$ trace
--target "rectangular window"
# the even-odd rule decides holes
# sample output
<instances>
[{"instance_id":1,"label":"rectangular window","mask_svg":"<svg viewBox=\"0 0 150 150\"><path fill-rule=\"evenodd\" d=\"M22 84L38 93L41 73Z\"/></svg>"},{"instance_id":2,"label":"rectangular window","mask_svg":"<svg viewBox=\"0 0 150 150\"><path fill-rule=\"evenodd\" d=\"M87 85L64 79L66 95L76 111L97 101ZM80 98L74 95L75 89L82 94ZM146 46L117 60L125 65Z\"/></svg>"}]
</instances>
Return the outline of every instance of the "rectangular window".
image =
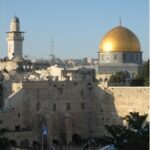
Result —
<instances>
[{"instance_id":1,"label":"rectangular window","mask_svg":"<svg viewBox=\"0 0 150 150\"><path fill-rule=\"evenodd\" d=\"M81 90L81 91L80 95L83 96L84 96L84 90Z\"/></svg>"},{"instance_id":2,"label":"rectangular window","mask_svg":"<svg viewBox=\"0 0 150 150\"><path fill-rule=\"evenodd\" d=\"M56 109L56 104L54 103L52 107L52 108L55 113Z\"/></svg>"},{"instance_id":3,"label":"rectangular window","mask_svg":"<svg viewBox=\"0 0 150 150\"><path fill-rule=\"evenodd\" d=\"M36 111L39 111L40 109L40 105L39 101L36 105Z\"/></svg>"},{"instance_id":4,"label":"rectangular window","mask_svg":"<svg viewBox=\"0 0 150 150\"><path fill-rule=\"evenodd\" d=\"M20 118L20 113L18 113L18 118Z\"/></svg>"},{"instance_id":5,"label":"rectangular window","mask_svg":"<svg viewBox=\"0 0 150 150\"><path fill-rule=\"evenodd\" d=\"M63 88L58 88L59 95L63 95Z\"/></svg>"},{"instance_id":6,"label":"rectangular window","mask_svg":"<svg viewBox=\"0 0 150 150\"><path fill-rule=\"evenodd\" d=\"M85 108L85 103L81 103L81 110L84 110Z\"/></svg>"},{"instance_id":7,"label":"rectangular window","mask_svg":"<svg viewBox=\"0 0 150 150\"><path fill-rule=\"evenodd\" d=\"M67 103L66 107L67 111L70 111L71 107L70 103Z\"/></svg>"}]
</instances>

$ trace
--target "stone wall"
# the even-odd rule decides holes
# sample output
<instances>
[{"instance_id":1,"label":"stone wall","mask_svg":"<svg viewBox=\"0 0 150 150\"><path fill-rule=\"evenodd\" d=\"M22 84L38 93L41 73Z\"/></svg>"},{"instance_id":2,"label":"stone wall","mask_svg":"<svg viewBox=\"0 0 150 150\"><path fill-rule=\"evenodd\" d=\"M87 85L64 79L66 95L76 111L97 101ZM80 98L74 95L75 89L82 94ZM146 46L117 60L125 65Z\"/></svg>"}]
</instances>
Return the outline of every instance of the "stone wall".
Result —
<instances>
[{"instance_id":1,"label":"stone wall","mask_svg":"<svg viewBox=\"0 0 150 150\"><path fill-rule=\"evenodd\" d=\"M8 98L9 100L12 96L14 100L13 102L17 100L18 102L18 98L19 98L17 93L18 93L20 89L21 91L22 85L22 83L17 83L7 82L3 82L2 85L2 102L3 106L8 104L6 104L8 100ZM15 99L16 97L16 100Z\"/></svg>"},{"instance_id":2,"label":"stone wall","mask_svg":"<svg viewBox=\"0 0 150 150\"><path fill-rule=\"evenodd\" d=\"M43 123L47 125L49 130L48 135L49 143L54 139L62 142L67 140L68 144L72 139L72 135L76 133L83 137L96 136L100 137L101 136L107 134L104 126L107 124L123 124L122 117L134 111L140 112L140 114L148 114L149 92L149 87L103 87L93 82L89 83L90 82L64 81L59 82L53 81L27 81L23 83L23 88L18 91L11 96L7 102L6 109L10 113L11 108L14 108L16 114L20 114L21 118L21 123L20 121L21 128L30 128L33 132L36 137L40 140L41 136L41 128ZM13 122L16 122L15 118ZM8 114L8 118L10 117Z\"/></svg>"},{"instance_id":3,"label":"stone wall","mask_svg":"<svg viewBox=\"0 0 150 150\"><path fill-rule=\"evenodd\" d=\"M72 134L77 133L83 135L88 136L89 127L88 126L88 119L87 114L89 110L89 90L87 84L88 83L72 82L33 82L31 87L30 82L25 82L23 86L24 88L24 96L25 94L23 105L27 107L23 110L24 121L25 120L23 124L27 126L34 126L33 123L34 116L38 116L36 115L38 114L42 115L40 117L44 116L47 121L47 123L49 127L49 135L55 139L60 140L58 139L63 138L64 135L72 136ZM81 104L85 105L83 110L82 111ZM28 116L30 113L30 121L28 117ZM72 137L68 137L69 140ZM36 120L39 121L41 120Z\"/></svg>"},{"instance_id":4,"label":"stone wall","mask_svg":"<svg viewBox=\"0 0 150 150\"><path fill-rule=\"evenodd\" d=\"M6 128L13 131L15 130L15 126L19 124L20 124L21 120L21 119L22 118L18 117L18 113L16 112L1 112L0 115L0 121L2 121L2 123L0 125L0 130L2 128Z\"/></svg>"},{"instance_id":5,"label":"stone wall","mask_svg":"<svg viewBox=\"0 0 150 150\"><path fill-rule=\"evenodd\" d=\"M23 88L17 92L13 95L9 96L9 99L5 100L7 101L5 109L8 111L14 110L22 116L22 120L21 127L26 128L33 128L35 133L39 133L39 127L38 127L41 123L42 117L44 117L49 127L49 132L50 136L57 140L61 138L62 139L64 135L67 135L67 139L72 139L72 134L77 133L83 135L87 137L89 136L89 131L90 125L89 116L86 114L90 114L90 100L89 91L90 91L88 82L81 83L81 82L73 82L68 81L62 82L45 82L41 81L37 82L30 81L23 83Z\"/></svg>"},{"instance_id":6,"label":"stone wall","mask_svg":"<svg viewBox=\"0 0 150 150\"><path fill-rule=\"evenodd\" d=\"M16 141L18 146L19 146L21 141L24 140L26 140L26 138L29 142L30 147L32 144L31 140L32 141L36 139L36 138L33 133L34 132L28 131L23 132L19 131L21 132L11 132L5 133L5 137L6 137L11 140L15 140Z\"/></svg>"},{"instance_id":7,"label":"stone wall","mask_svg":"<svg viewBox=\"0 0 150 150\"><path fill-rule=\"evenodd\" d=\"M148 114L149 112L149 87L111 87L103 88L98 85L94 90L93 98L95 102L95 107L93 113L95 113L94 117L93 121L93 125L95 130L94 135L100 136L98 135L102 134L100 135L106 134L106 131L104 129L104 125L109 124L122 124L124 123L121 118L129 114L129 112L138 112L141 114ZM94 120L97 120L97 124L96 126Z\"/></svg>"},{"instance_id":8,"label":"stone wall","mask_svg":"<svg viewBox=\"0 0 150 150\"><path fill-rule=\"evenodd\" d=\"M138 112L143 115L144 114L148 114L149 108L149 87L109 87L109 89L112 93L114 97L114 103L119 116L124 116L128 114L130 113L128 112L134 112L132 111Z\"/></svg>"}]
</instances>

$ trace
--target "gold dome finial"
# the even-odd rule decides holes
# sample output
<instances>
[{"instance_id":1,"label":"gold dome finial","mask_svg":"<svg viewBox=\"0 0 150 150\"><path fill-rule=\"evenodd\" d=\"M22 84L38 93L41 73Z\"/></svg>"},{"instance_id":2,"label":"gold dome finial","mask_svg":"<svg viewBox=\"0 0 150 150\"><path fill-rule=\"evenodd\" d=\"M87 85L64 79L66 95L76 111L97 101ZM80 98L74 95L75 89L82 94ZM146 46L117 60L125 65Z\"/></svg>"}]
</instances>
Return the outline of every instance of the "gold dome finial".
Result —
<instances>
[{"instance_id":1,"label":"gold dome finial","mask_svg":"<svg viewBox=\"0 0 150 150\"><path fill-rule=\"evenodd\" d=\"M120 16L119 21L119 26L122 26L122 18Z\"/></svg>"}]
</instances>

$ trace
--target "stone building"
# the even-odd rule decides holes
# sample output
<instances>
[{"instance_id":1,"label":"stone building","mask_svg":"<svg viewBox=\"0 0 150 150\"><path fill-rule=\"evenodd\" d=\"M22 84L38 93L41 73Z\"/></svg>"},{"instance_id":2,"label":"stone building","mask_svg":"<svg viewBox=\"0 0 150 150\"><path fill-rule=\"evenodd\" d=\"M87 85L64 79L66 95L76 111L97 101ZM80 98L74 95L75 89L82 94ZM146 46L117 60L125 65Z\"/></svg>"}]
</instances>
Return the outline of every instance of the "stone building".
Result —
<instances>
[{"instance_id":1,"label":"stone building","mask_svg":"<svg viewBox=\"0 0 150 150\"><path fill-rule=\"evenodd\" d=\"M4 111L0 116L0 120L3 120L3 122L0 126L9 128L11 130L16 130L16 127L19 126L19 131L30 131L30 135L34 135L29 138L31 144L35 140L41 142L41 127L43 122L46 122L48 129L48 140L51 144L53 140L58 141L62 144L66 142L71 143L73 135L78 134L83 138L94 137L100 137L107 134L104 126L107 124L122 124L124 123L121 118L128 114L135 111L141 114L148 114L149 87L102 87L96 82L77 80L79 81L24 81L21 85L16 83L12 88L16 89L14 93L10 94L5 100L5 104ZM22 132L22 138L16 139L19 143L21 139L26 138Z\"/></svg>"}]
</instances>

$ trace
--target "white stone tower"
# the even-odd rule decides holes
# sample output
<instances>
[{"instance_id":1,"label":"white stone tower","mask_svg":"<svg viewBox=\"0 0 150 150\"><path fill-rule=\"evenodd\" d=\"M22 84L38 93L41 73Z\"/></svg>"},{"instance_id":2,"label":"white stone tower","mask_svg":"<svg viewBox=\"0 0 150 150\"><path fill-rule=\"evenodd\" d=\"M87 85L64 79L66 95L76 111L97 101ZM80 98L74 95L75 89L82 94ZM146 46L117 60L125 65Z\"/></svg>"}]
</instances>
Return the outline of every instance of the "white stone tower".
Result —
<instances>
[{"instance_id":1,"label":"white stone tower","mask_svg":"<svg viewBox=\"0 0 150 150\"><path fill-rule=\"evenodd\" d=\"M8 56L9 60L15 59L19 60L17 59L21 60L23 57L23 44L24 36L24 32L21 32L20 29L20 23L19 18L15 16L15 17L12 18L10 24L10 31L8 32L7 33L8 50Z\"/></svg>"}]
</instances>

